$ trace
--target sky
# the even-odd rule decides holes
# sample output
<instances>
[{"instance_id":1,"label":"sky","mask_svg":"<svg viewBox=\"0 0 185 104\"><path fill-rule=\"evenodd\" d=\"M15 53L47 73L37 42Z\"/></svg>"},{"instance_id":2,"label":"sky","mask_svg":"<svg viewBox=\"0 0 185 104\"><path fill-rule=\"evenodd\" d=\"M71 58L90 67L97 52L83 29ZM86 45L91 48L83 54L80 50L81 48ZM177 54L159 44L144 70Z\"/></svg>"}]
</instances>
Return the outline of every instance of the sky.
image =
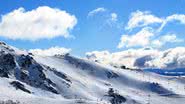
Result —
<instances>
[{"instance_id":1,"label":"sky","mask_svg":"<svg viewBox=\"0 0 185 104\"><path fill-rule=\"evenodd\" d=\"M0 13L1 17L0 26L0 40L18 48L27 50L34 49L51 49L55 51L55 48L61 48L66 51L70 51L72 55L80 56L84 56L86 52L97 51L102 51L106 50L112 53L115 52L124 51L130 49L138 49L142 48L151 47L158 50L166 50L170 48L183 47L185 46L184 42L185 38L185 1L181 0L176 1L162 0L157 0L153 1L145 0L138 1L134 0L88 0L0 0Z\"/></svg>"}]
</instances>

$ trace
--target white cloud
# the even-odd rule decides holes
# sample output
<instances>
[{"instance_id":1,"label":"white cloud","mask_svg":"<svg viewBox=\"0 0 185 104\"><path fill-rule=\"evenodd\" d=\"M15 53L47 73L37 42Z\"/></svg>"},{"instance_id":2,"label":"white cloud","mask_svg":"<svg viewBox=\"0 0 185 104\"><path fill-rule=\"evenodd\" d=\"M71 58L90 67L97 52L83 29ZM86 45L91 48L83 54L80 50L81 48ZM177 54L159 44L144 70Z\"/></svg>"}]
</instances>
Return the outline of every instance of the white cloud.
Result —
<instances>
[{"instance_id":1,"label":"white cloud","mask_svg":"<svg viewBox=\"0 0 185 104\"><path fill-rule=\"evenodd\" d=\"M52 47L48 49L31 49L28 51L36 55L45 56L49 56L60 55L64 55L70 52L72 50L70 49L56 46L54 47Z\"/></svg>"},{"instance_id":2,"label":"white cloud","mask_svg":"<svg viewBox=\"0 0 185 104\"><path fill-rule=\"evenodd\" d=\"M77 22L77 20L75 16L70 14L65 11L56 8L52 8L45 6L41 6L43 7L39 7L30 11L26 11L24 8L20 8L13 11L2 16L0 24L0 36L15 40L16 39L29 40L34 41L40 39L48 39L60 36L67 37L69 37L69 31L73 29Z\"/></svg>"},{"instance_id":3,"label":"white cloud","mask_svg":"<svg viewBox=\"0 0 185 104\"><path fill-rule=\"evenodd\" d=\"M154 59L147 62L145 62L145 66L147 67L162 68L166 68L170 69L177 68L184 68L185 66L185 48L183 47L178 47L170 49L169 49L162 52L162 54L160 54L160 56L154 58Z\"/></svg>"},{"instance_id":4,"label":"white cloud","mask_svg":"<svg viewBox=\"0 0 185 104\"><path fill-rule=\"evenodd\" d=\"M97 60L96 61L102 64L110 65L115 66L119 66L117 67L124 65L131 68L165 68L169 69L178 68L184 68L185 66L185 47L178 47L170 49L164 51L160 51L155 49L150 48L138 49L131 49L119 52L111 53L103 51L97 52L99 51L94 52L90 52L86 55L89 56L86 58L93 61ZM109 54L104 54L107 53ZM95 56L97 57L94 57Z\"/></svg>"},{"instance_id":5,"label":"white cloud","mask_svg":"<svg viewBox=\"0 0 185 104\"><path fill-rule=\"evenodd\" d=\"M143 28L142 30L137 33L133 35L122 35L121 40L117 47L120 48L124 47L124 46L128 47L141 46L145 46L149 45L150 41L150 37L151 37L155 34L153 34L151 29L147 28Z\"/></svg>"},{"instance_id":6,"label":"white cloud","mask_svg":"<svg viewBox=\"0 0 185 104\"><path fill-rule=\"evenodd\" d=\"M96 61L102 64L117 66L127 65L125 66L132 68L136 67L134 65L136 59L144 56L149 55L155 56L158 55L159 52L156 50L151 49L147 48L144 49L131 49L119 52L111 53L110 53L107 51L100 51L90 52L86 54L87 58L88 59L93 61L97 60Z\"/></svg>"},{"instance_id":7,"label":"white cloud","mask_svg":"<svg viewBox=\"0 0 185 104\"><path fill-rule=\"evenodd\" d=\"M121 40L117 47L117 48L121 48L125 47L129 48L130 47L138 47L136 46L143 47L152 47L159 48L167 44L168 43L177 43L184 42L184 40L182 39L176 38L178 37L174 34L170 34L164 35L154 40L152 40L152 37L156 36L155 35L152 30L153 29L143 28L142 30L137 33L133 35L122 35Z\"/></svg>"},{"instance_id":8,"label":"white cloud","mask_svg":"<svg viewBox=\"0 0 185 104\"><path fill-rule=\"evenodd\" d=\"M166 42L173 42L171 43L178 42L182 42L183 40L182 39L178 39L176 35L174 34L170 34L162 36L161 41Z\"/></svg>"},{"instance_id":9,"label":"white cloud","mask_svg":"<svg viewBox=\"0 0 185 104\"><path fill-rule=\"evenodd\" d=\"M111 27L111 28L114 27L112 28L117 27L115 28L121 29L122 27L122 22L121 24L119 20L118 22L118 17L117 13L112 12L110 13L106 13L108 14L104 16L107 18L103 19L107 21L105 21L105 25L107 25Z\"/></svg>"},{"instance_id":10,"label":"white cloud","mask_svg":"<svg viewBox=\"0 0 185 104\"><path fill-rule=\"evenodd\" d=\"M106 9L102 7L98 7L100 8L97 8L93 10L88 13L88 16L92 16L100 12L105 12L106 10Z\"/></svg>"},{"instance_id":11,"label":"white cloud","mask_svg":"<svg viewBox=\"0 0 185 104\"><path fill-rule=\"evenodd\" d=\"M93 18L93 21L96 23L101 24L100 27L100 29L106 28L108 25L109 29L110 27L112 28L116 27L114 28L118 28L121 29L122 27L122 22L121 24L118 20L118 14L114 12L112 12L109 10L105 8L101 7L100 7L98 8L97 8L93 10L88 13L87 18L92 17L96 17L96 19ZM97 15L97 14L101 14L102 15Z\"/></svg>"},{"instance_id":12,"label":"white cloud","mask_svg":"<svg viewBox=\"0 0 185 104\"><path fill-rule=\"evenodd\" d=\"M117 21L117 14L115 13L111 13L111 20L113 21Z\"/></svg>"},{"instance_id":13,"label":"white cloud","mask_svg":"<svg viewBox=\"0 0 185 104\"><path fill-rule=\"evenodd\" d=\"M156 23L162 23L163 21L164 20L160 18L153 15L149 12L147 11L143 12L139 11L134 12L132 13L127 25L125 28L128 29L132 29L133 28L145 26Z\"/></svg>"},{"instance_id":14,"label":"white cloud","mask_svg":"<svg viewBox=\"0 0 185 104\"><path fill-rule=\"evenodd\" d=\"M138 11L131 13L131 16L125 28L131 30L131 32L133 32L132 29L138 27L142 27L142 29L138 32L132 35L122 35L121 40L118 45L117 47L119 48L126 47L133 47L137 46L144 47L148 46L158 48L163 46L167 44L168 43L175 43L184 42L184 40L182 39L177 38L177 35L175 34L169 34L165 35L161 34L161 31L165 25L169 22L174 21L178 21L182 24L185 24L185 15L183 14L175 14L165 17L166 18L158 17L156 16L147 11L141 12L143 11ZM157 27L150 24L156 24L156 23L158 24ZM150 31L146 30L149 28L153 31Z\"/></svg>"},{"instance_id":15,"label":"white cloud","mask_svg":"<svg viewBox=\"0 0 185 104\"><path fill-rule=\"evenodd\" d=\"M182 39L176 38L178 37L174 34L166 34L168 35L161 36L159 39L155 40L152 41L152 45L154 45L154 47L160 47L166 44L167 43L177 43L184 42L184 40Z\"/></svg>"},{"instance_id":16,"label":"white cloud","mask_svg":"<svg viewBox=\"0 0 185 104\"><path fill-rule=\"evenodd\" d=\"M131 13L131 15L128 22L127 27L126 25L125 29L132 29L138 27L148 26L149 25L158 23L160 27L159 27L158 31L161 31L168 22L174 21L178 21L182 24L185 24L185 15L183 14L176 14L170 15L166 17L158 17L152 14L148 11L143 11L145 12L140 11L136 11L136 12Z\"/></svg>"},{"instance_id":17,"label":"white cloud","mask_svg":"<svg viewBox=\"0 0 185 104\"><path fill-rule=\"evenodd\" d=\"M185 24L185 20L183 15L174 15L168 16L165 18L161 18L151 14L151 13L147 12L135 11L137 12L132 13L131 17L126 28L127 29L132 30L128 32L133 33L132 35L128 34L123 34L120 40L121 40L117 47L119 48L126 47L128 48L133 47L152 47L152 48L130 49L124 51L111 53L108 51L95 51L86 53L86 58L93 61L103 64L115 66L120 66L124 65L131 68L165 68L169 69L174 68L185 68L185 47L178 47L162 51L158 50L160 49L155 46L159 47L163 46L169 43L175 43L184 42L184 40L183 39L179 39L176 34L162 34L157 30L159 29L150 24L155 24L157 23L159 27L166 21L166 23L175 20L180 21L180 23ZM133 28L137 28L135 27L142 27L142 29L138 32L132 31Z\"/></svg>"},{"instance_id":18,"label":"white cloud","mask_svg":"<svg viewBox=\"0 0 185 104\"><path fill-rule=\"evenodd\" d=\"M157 30L160 31L161 31L168 22L175 21L175 20L180 22L181 24L185 24L185 15L183 14L174 14L172 15L171 15L167 17L166 18L163 22L159 29Z\"/></svg>"},{"instance_id":19,"label":"white cloud","mask_svg":"<svg viewBox=\"0 0 185 104\"><path fill-rule=\"evenodd\" d=\"M90 60L102 62L106 63L107 65L110 61L111 55L108 51L95 51L91 52L87 52L86 54L86 58L88 58ZM97 59L98 60L96 60L96 59Z\"/></svg>"}]
</instances>

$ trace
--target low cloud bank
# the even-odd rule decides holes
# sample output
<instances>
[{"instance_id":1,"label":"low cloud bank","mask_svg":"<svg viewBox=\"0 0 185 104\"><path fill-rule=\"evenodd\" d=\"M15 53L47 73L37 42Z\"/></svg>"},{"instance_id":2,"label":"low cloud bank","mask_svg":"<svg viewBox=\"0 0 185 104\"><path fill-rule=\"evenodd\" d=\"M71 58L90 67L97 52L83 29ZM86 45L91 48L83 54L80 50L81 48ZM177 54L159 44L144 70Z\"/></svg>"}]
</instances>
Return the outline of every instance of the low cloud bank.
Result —
<instances>
[{"instance_id":1,"label":"low cloud bank","mask_svg":"<svg viewBox=\"0 0 185 104\"><path fill-rule=\"evenodd\" d=\"M70 49L56 46L54 47L52 47L48 49L30 49L29 52L36 55L43 56L50 56L59 55L63 55L67 54L72 50Z\"/></svg>"},{"instance_id":2,"label":"low cloud bank","mask_svg":"<svg viewBox=\"0 0 185 104\"><path fill-rule=\"evenodd\" d=\"M175 47L177 48L173 48L162 51L160 51L156 49L149 48L137 49L131 49L119 52L111 53L107 51L95 51L86 53L86 58L90 60L98 62L102 64L110 65L120 67L123 65L124 65L130 68L143 68L141 69L149 68L153 68L170 69L181 68L185 68L185 47Z\"/></svg>"}]
</instances>

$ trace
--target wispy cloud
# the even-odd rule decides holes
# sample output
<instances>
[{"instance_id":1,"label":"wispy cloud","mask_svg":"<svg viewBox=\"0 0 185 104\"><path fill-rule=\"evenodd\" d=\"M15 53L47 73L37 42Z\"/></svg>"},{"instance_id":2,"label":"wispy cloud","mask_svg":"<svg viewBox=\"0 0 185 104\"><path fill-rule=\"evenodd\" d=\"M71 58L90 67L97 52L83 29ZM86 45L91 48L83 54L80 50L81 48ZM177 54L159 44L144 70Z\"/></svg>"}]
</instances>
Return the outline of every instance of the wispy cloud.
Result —
<instances>
[{"instance_id":1,"label":"wispy cloud","mask_svg":"<svg viewBox=\"0 0 185 104\"><path fill-rule=\"evenodd\" d=\"M159 31L161 31L168 22L173 21L178 21L182 24L185 24L185 15L183 14L174 14L172 15L171 15L167 17L164 19L162 24L158 30Z\"/></svg>"},{"instance_id":2,"label":"wispy cloud","mask_svg":"<svg viewBox=\"0 0 185 104\"><path fill-rule=\"evenodd\" d=\"M98 13L107 11L104 7L100 7L98 8L97 8L93 10L88 13L88 16L93 16Z\"/></svg>"},{"instance_id":3,"label":"wispy cloud","mask_svg":"<svg viewBox=\"0 0 185 104\"><path fill-rule=\"evenodd\" d=\"M163 46L164 45L168 43L177 43L184 42L184 40L179 38L177 38L176 34L169 34L159 37L159 39L154 40L151 42L152 46L157 47L158 47L158 48Z\"/></svg>"},{"instance_id":4,"label":"wispy cloud","mask_svg":"<svg viewBox=\"0 0 185 104\"><path fill-rule=\"evenodd\" d=\"M117 21L117 14L115 13L111 13L111 20L113 21Z\"/></svg>"},{"instance_id":5,"label":"wispy cloud","mask_svg":"<svg viewBox=\"0 0 185 104\"><path fill-rule=\"evenodd\" d=\"M114 12L109 10L109 9L102 7L98 7L100 8L97 8L89 12L87 16L89 20L91 19L90 23L91 21L92 23L92 19L93 19L94 22L98 22L97 24L101 23L100 29L103 29L108 27L111 28L115 28L119 29L122 28L122 24L118 19L118 14ZM91 17L95 17L94 18L89 18ZM101 15L98 15L99 14Z\"/></svg>"},{"instance_id":6,"label":"wispy cloud","mask_svg":"<svg viewBox=\"0 0 185 104\"><path fill-rule=\"evenodd\" d=\"M163 21L163 19L153 15L148 11L143 11L145 12L140 11L136 11L136 12L131 13L131 15L127 25L125 28L126 29L134 29L132 28L147 26L151 24L158 23L162 23Z\"/></svg>"}]
</instances>

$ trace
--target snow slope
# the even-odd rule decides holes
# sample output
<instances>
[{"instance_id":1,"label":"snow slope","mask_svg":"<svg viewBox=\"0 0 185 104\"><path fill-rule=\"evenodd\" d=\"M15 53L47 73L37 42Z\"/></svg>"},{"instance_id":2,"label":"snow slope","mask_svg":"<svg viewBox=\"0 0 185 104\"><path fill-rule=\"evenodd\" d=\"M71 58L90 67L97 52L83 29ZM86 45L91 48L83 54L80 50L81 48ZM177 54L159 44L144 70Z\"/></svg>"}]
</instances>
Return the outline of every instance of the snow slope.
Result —
<instances>
[{"instance_id":1,"label":"snow slope","mask_svg":"<svg viewBox=\"0 0 185 104\"><path fill-rule=\"evenodd\" d=\"M18 103L25 104L76 104L80 103L87 104L185 104L185 79L181 77L164 76L153 73L146 72L133 70L126 70L98 64L87 60L78 58L68 55L46 56L42 56L34 55L7 45L1 42L0 45L0 103L4 102L8 102L8 99Z\"/></svg>"}]
</instances>

